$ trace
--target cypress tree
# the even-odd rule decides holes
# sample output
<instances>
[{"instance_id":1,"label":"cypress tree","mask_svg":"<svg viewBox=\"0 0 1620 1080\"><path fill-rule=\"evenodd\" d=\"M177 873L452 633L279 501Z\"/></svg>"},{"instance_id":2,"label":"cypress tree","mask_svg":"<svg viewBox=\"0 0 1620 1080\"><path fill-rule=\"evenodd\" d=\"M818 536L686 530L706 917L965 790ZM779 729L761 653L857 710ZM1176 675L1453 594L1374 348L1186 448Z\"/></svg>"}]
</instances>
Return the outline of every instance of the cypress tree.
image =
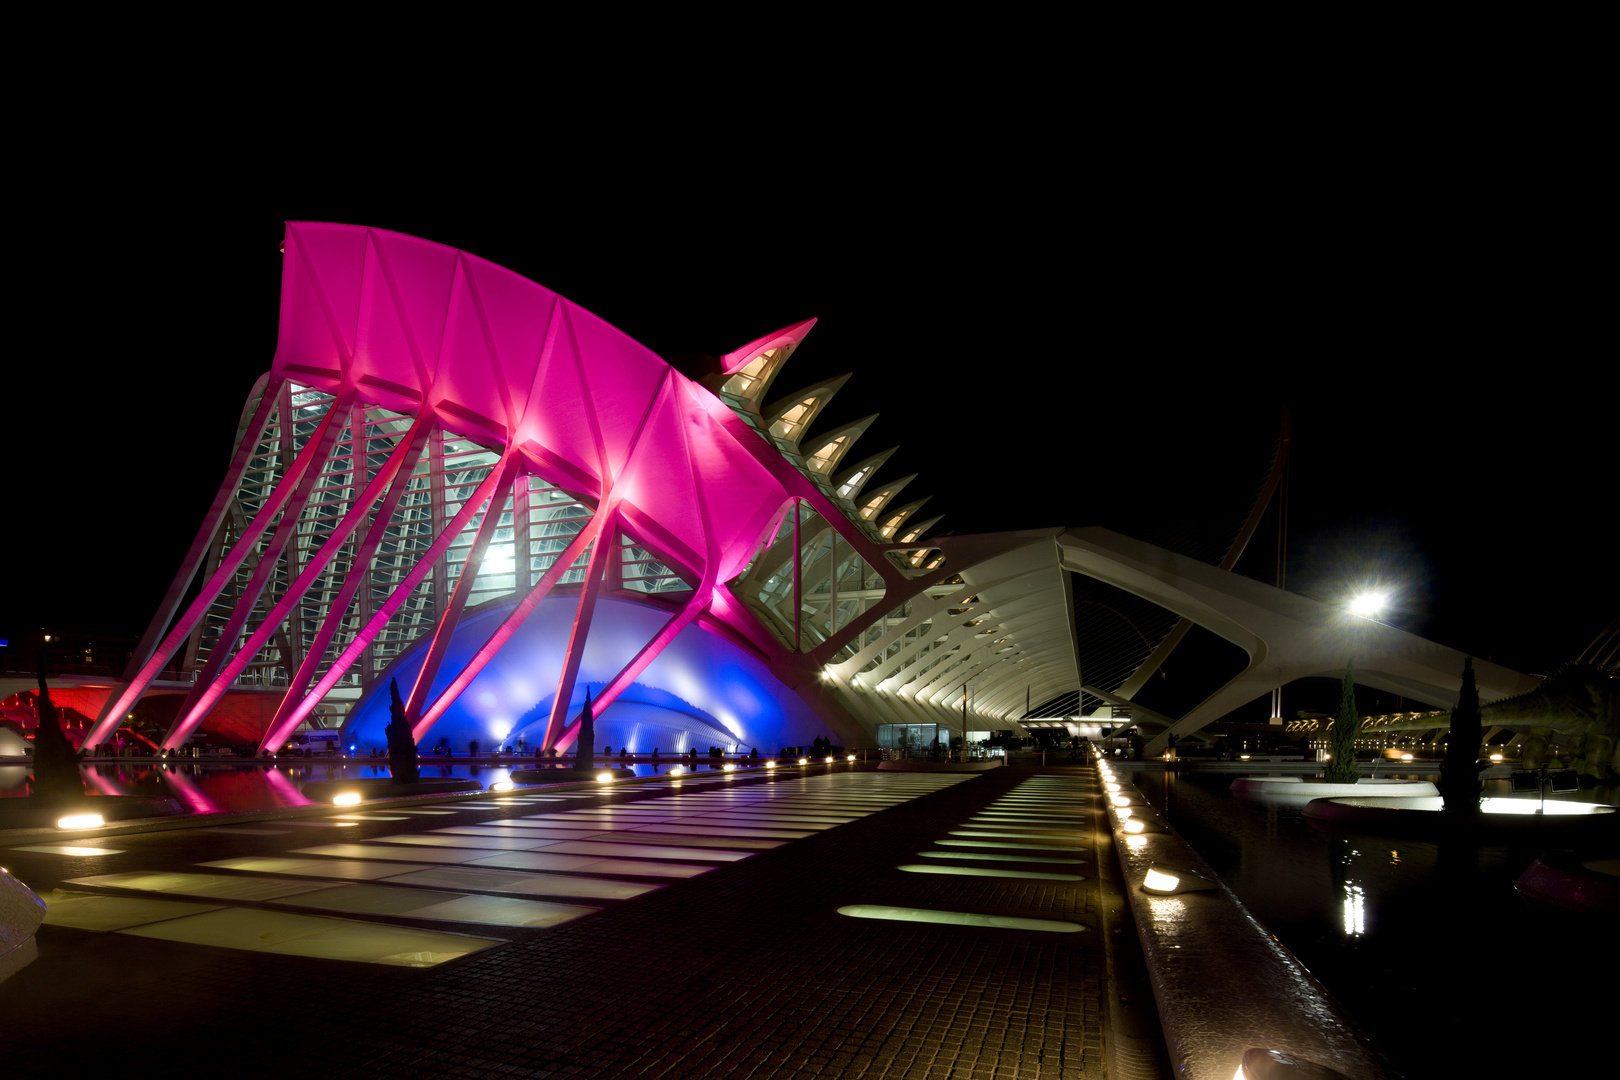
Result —
<instances>
[{"instance_id":1,"label":"cypress tree","mask_svg":"<svg viewBox=\"0 0 1620 1080\"><path fill-rule=\"evenodd\" d=\"M1471 656L1465 659L1462 684L1456 708L1452 711L1449 737L1441 771L1441 791L1445 810L1471 814L1478 812L1481 792L1479 751L1482 738L1482 720Z\"/></svg>"},{"instance_id":2,"label":"cypress tree","mask_svg":"<svg viewBox=\"0 0 1620 1080\"><path fill-rule=\"evenodd\" d=\"M579 770L590 770L594 764L594 723L591 696L587 685L576 745L575 768Z\"/></svg>"},{"instance_id":3,"label":"cypress tree","mask_svg":"<svg viewBox=\"0 0 1620 1080\"><path fill-rule=\"evenodd\" d=\"M33 758L34 776L33 800L40 805L60 805L84 794L83 783L79 772L78 757L61 728L57 710L50 696L46 680L44 658L45 649L42 642L38 658L37 673L39 690L38 717Z\"/></svg>"},{"instance_id":4,"label":"cypress tree","mask_svg":"<svg viewBox=\"0 0 1620 1080\"><path fill-rule=\"evenodd\" d=\"M406 717L405 708L397 687L397 680L391 678L390 685L391 698L390 711L390 721L386 729L391 780L397 784L409 784L417 782L419 775L417 756L417 747L412 735L412 726Z\"/></svg>"},{"instance_id":5,"label":"cypress tree","mask_svg":"<svg viewBox=\"0 0 1620 1080\"><path fill-rule=\"evenodd\" d=\"M1353 661L1348 664L1342 683L1340 713L1329 730L1329 746L1330 758L1324 771L1324 781L1332 783L1355 784L1360 776L1355 757L1355 743L1360 727L1360 718L1354 697Z\"/></svg>"}]
</instances>

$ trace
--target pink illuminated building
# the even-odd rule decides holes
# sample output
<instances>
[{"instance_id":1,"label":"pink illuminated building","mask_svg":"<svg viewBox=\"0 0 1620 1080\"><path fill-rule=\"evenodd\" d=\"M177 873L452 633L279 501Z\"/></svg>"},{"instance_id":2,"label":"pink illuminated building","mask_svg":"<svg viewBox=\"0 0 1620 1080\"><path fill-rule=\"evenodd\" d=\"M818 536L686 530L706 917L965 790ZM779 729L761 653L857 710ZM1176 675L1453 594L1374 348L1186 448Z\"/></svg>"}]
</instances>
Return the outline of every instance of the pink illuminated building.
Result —
<instances>
[{"instance_id":1,"label":"pink illuminated building","mask_svg":"<svg viewBox=\"0 0 1620 1080\"><path fill-rule=\"evenodd\" d=\"M108 696L86 743L99 745L166 668L178 664L193 682L162 744L178 748L232 690L252 689L276 701L260 749L274 751L319 716L346 715L348 740L379 745L390 680L397 680L420 744L569 746L588 692L604 743L676 751L698 743L772 751L822 735L847 746L874 746L879 724L942 724L954 730L1011 728L1027 703L1079 690L1066 572L1058 556L1057 531L932 539L907 482L870 483L887 453L858 458L851 452L872 418L811 437L810 426L844 379L765 399L813 319L740 346L699 384L612 326L540 285L468 253L396 233L345 225L290 223L285 234L278 352L242 410L238 443L213 502L125 676Z\"/></svg>"}]
</instances>

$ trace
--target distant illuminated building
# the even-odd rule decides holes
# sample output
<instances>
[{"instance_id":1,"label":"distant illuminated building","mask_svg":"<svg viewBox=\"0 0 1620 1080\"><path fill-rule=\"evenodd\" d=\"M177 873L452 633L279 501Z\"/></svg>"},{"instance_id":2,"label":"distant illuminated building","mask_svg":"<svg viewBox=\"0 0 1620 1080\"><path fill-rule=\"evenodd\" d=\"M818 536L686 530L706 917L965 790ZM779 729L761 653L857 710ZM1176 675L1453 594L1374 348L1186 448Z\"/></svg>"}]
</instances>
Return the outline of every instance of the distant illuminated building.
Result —
<instances>
[{"instance_id":1,"label":"distant illuminated building","mask_svg":"<svg viewBox=\"0 0 1620 1080\"><path fill-rule=\"evenodd\" d=\"M763 407L764 394L814 321L800 323L727 354L706 389L597 317L543 287L475 256L400 234L345 225L295 223L287 226L278 353L243 409L238 445L218 495L145 638L86 742L98 745L173 659L195 678L162 745L179 747L231 688L259 688L280 697L260 747L273 752L322 703L350 702L345 741L382 746L390 679L398 680L420 744L569 746L589 690L602 745L798 746L822 734L847 745L870 745L880 722L1010 728L1032 692L1038 701L1079 688L1062 573L1053 556L1055 531L926 542L921 500L897 501L909 478L874 489L869 483L888 453L843 465L871 418L806 441L807 428L844 380L809 387ZM201 593L182 611L188 585L201 573Z\"/></svg>"},{"instance_id":2,"label":"distant illuminated building","mask_svg":"<svg viewBox=\"0 0 1620 1080\"><path fill-rule=\"evenodd\" d=\"M346 225L294 223L286 227L278 352L242 410L238 443L216 497L123 678L108 692L84 744L101 745L149 689L183 697L161 745L177 749L225 701L267 752L281 748L299 725L344 715L345 744L382 748L391 680L398 682L419 746L568 748L588 698L601 745L676 751L693 745L772 749L829 737L835 745L874 747L881 729L925 740L1016 728L1032 706L1082 694L1071 573L1158 607L1156 641L1109 604L1087 600L1110 629L1084 690L1150 737L1149 754L1287 681L1339 672L1354 654L1358 682L1440 705L1454 700L1462 654L1229 572L1264 507L1267 488L1219 566L1097 528L933 537L906 479L873 482L891 450L856 459L851 452L873 416L812 437L808 430L847 375L766 401L766 393L815 320L796 324L728 353L697 383L604 321L536 283L470 254L400 234ZM1193 623L1242 647L1248 666L1182 717L1160 716L1130 700ZM1477 664L1481 694L1503 696L1535 685L1517 672Z\"/></svg>"}]
</instances>

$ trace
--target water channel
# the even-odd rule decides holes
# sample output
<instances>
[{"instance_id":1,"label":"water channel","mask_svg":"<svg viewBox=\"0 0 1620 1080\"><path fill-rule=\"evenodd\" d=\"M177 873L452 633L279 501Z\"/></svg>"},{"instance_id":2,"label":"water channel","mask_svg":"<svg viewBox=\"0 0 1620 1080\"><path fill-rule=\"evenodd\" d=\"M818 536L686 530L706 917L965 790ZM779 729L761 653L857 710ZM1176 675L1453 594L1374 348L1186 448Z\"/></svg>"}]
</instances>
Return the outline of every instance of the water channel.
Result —
<instances>
[{"instance_id":1,"label":"water channel","mask_svg":"<svg viewBox=\"0 0 1620 1080\"><path fill-rule=\"evenodd\" d=\"M1377 1048L1406 1076L1534 1076L1615 1059L1613 987L1616 924L1537 905L1516 893L1513 881L1541 852L1530 847L1471 846L1381 837L1324 827L1303 817L1300 809L1240 800L1226 790L1235 774L1176 772L1145 764L1126 764L1122 771L1214 869L1254 915L1293 952L1363 1025ZM1600 788L1578 793L1582 799L1615 804L1620 791ZM1507 780L1488 780L1486 796L1509 795Z\"/></svg>"}]
</instances>

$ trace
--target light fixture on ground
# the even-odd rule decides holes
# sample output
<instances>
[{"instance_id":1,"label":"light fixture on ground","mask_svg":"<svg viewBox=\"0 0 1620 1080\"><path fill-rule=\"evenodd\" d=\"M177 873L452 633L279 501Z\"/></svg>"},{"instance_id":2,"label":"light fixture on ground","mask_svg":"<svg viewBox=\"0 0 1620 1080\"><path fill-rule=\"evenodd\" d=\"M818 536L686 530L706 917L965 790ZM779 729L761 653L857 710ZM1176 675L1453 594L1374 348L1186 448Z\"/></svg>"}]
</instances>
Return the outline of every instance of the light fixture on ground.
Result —
<instances>
[{"instance_id":1,"label":"light fixture on ground","mask_svg":"<svg viewBox=\"0 0 1620 1080\"><path fill-rule=\"evenodd\" d=\"M514 790L515 784L509 780L495 782L491 784L489 790L493 792L508 792Z\"/></svg>"},{"instance_id":2,"label":"light fixture on ground","mask_svg":"<svg viewBox=\"0 0 1620 1080\"><path fill-rule=\"evenodd\" d=\"M1165 895L1195 891L1210 891L1219 888L1215 882L1187 870L1162 864L1150 863L1141 886L1144 891L1156 894Z\"/></svg>"},{"instance_id":3,"label":"light fixture on ground","mask_svg":"<svg viewBox=\"0 0 1620 1080\"><path fill-rule=\"evenodd\" d=\"M103 815L91 813L65 816L57 820L57 827L63 829L79 829L102 827L105 823Z\"/></svg>"},{"instance_id":4,"label":"light fixture on ground","mask_svg":"<svg viewBox=\"0 0 1620 1080\"><path fill-rule=\"evenodd\" d=\"M764 766L768 769L773 769L777 767L778 763L774 760L767 760Z\"/></svg>"},{"instance_id":5,"label":"light fixture on ground","mask_svg":"<svg viewBox=\"0 0 1620 1080\"><path fill-rule=\"evenodd\" d=\"M359 804L362 800L362 795L358 792L343 792L333 797L333 804L337 806L351 806Z\"/></svg>"},{"instance_id":6,"label":"light fixture on ground","mask_svg":"<svg viewBox=\"0 0 1620 1080\"><path fill-rule=\"evenodd\" d=\"M608 772L602 772L597 774L595 778L597 783L610 783L614 778L612 773Z\"/></svg>"},{"instance_id":7,"label":"light fixture on ground","mask_svg":"<svg viewBox=\"0 0 1620 1080\"><path fill-rule=\"evenodd\" d=\"M1344 1074L1308 1059L1277 1051L1253 1047L1244 1053L1233 1080L1347 1080Z\"/></svg>"}]
</instances>

